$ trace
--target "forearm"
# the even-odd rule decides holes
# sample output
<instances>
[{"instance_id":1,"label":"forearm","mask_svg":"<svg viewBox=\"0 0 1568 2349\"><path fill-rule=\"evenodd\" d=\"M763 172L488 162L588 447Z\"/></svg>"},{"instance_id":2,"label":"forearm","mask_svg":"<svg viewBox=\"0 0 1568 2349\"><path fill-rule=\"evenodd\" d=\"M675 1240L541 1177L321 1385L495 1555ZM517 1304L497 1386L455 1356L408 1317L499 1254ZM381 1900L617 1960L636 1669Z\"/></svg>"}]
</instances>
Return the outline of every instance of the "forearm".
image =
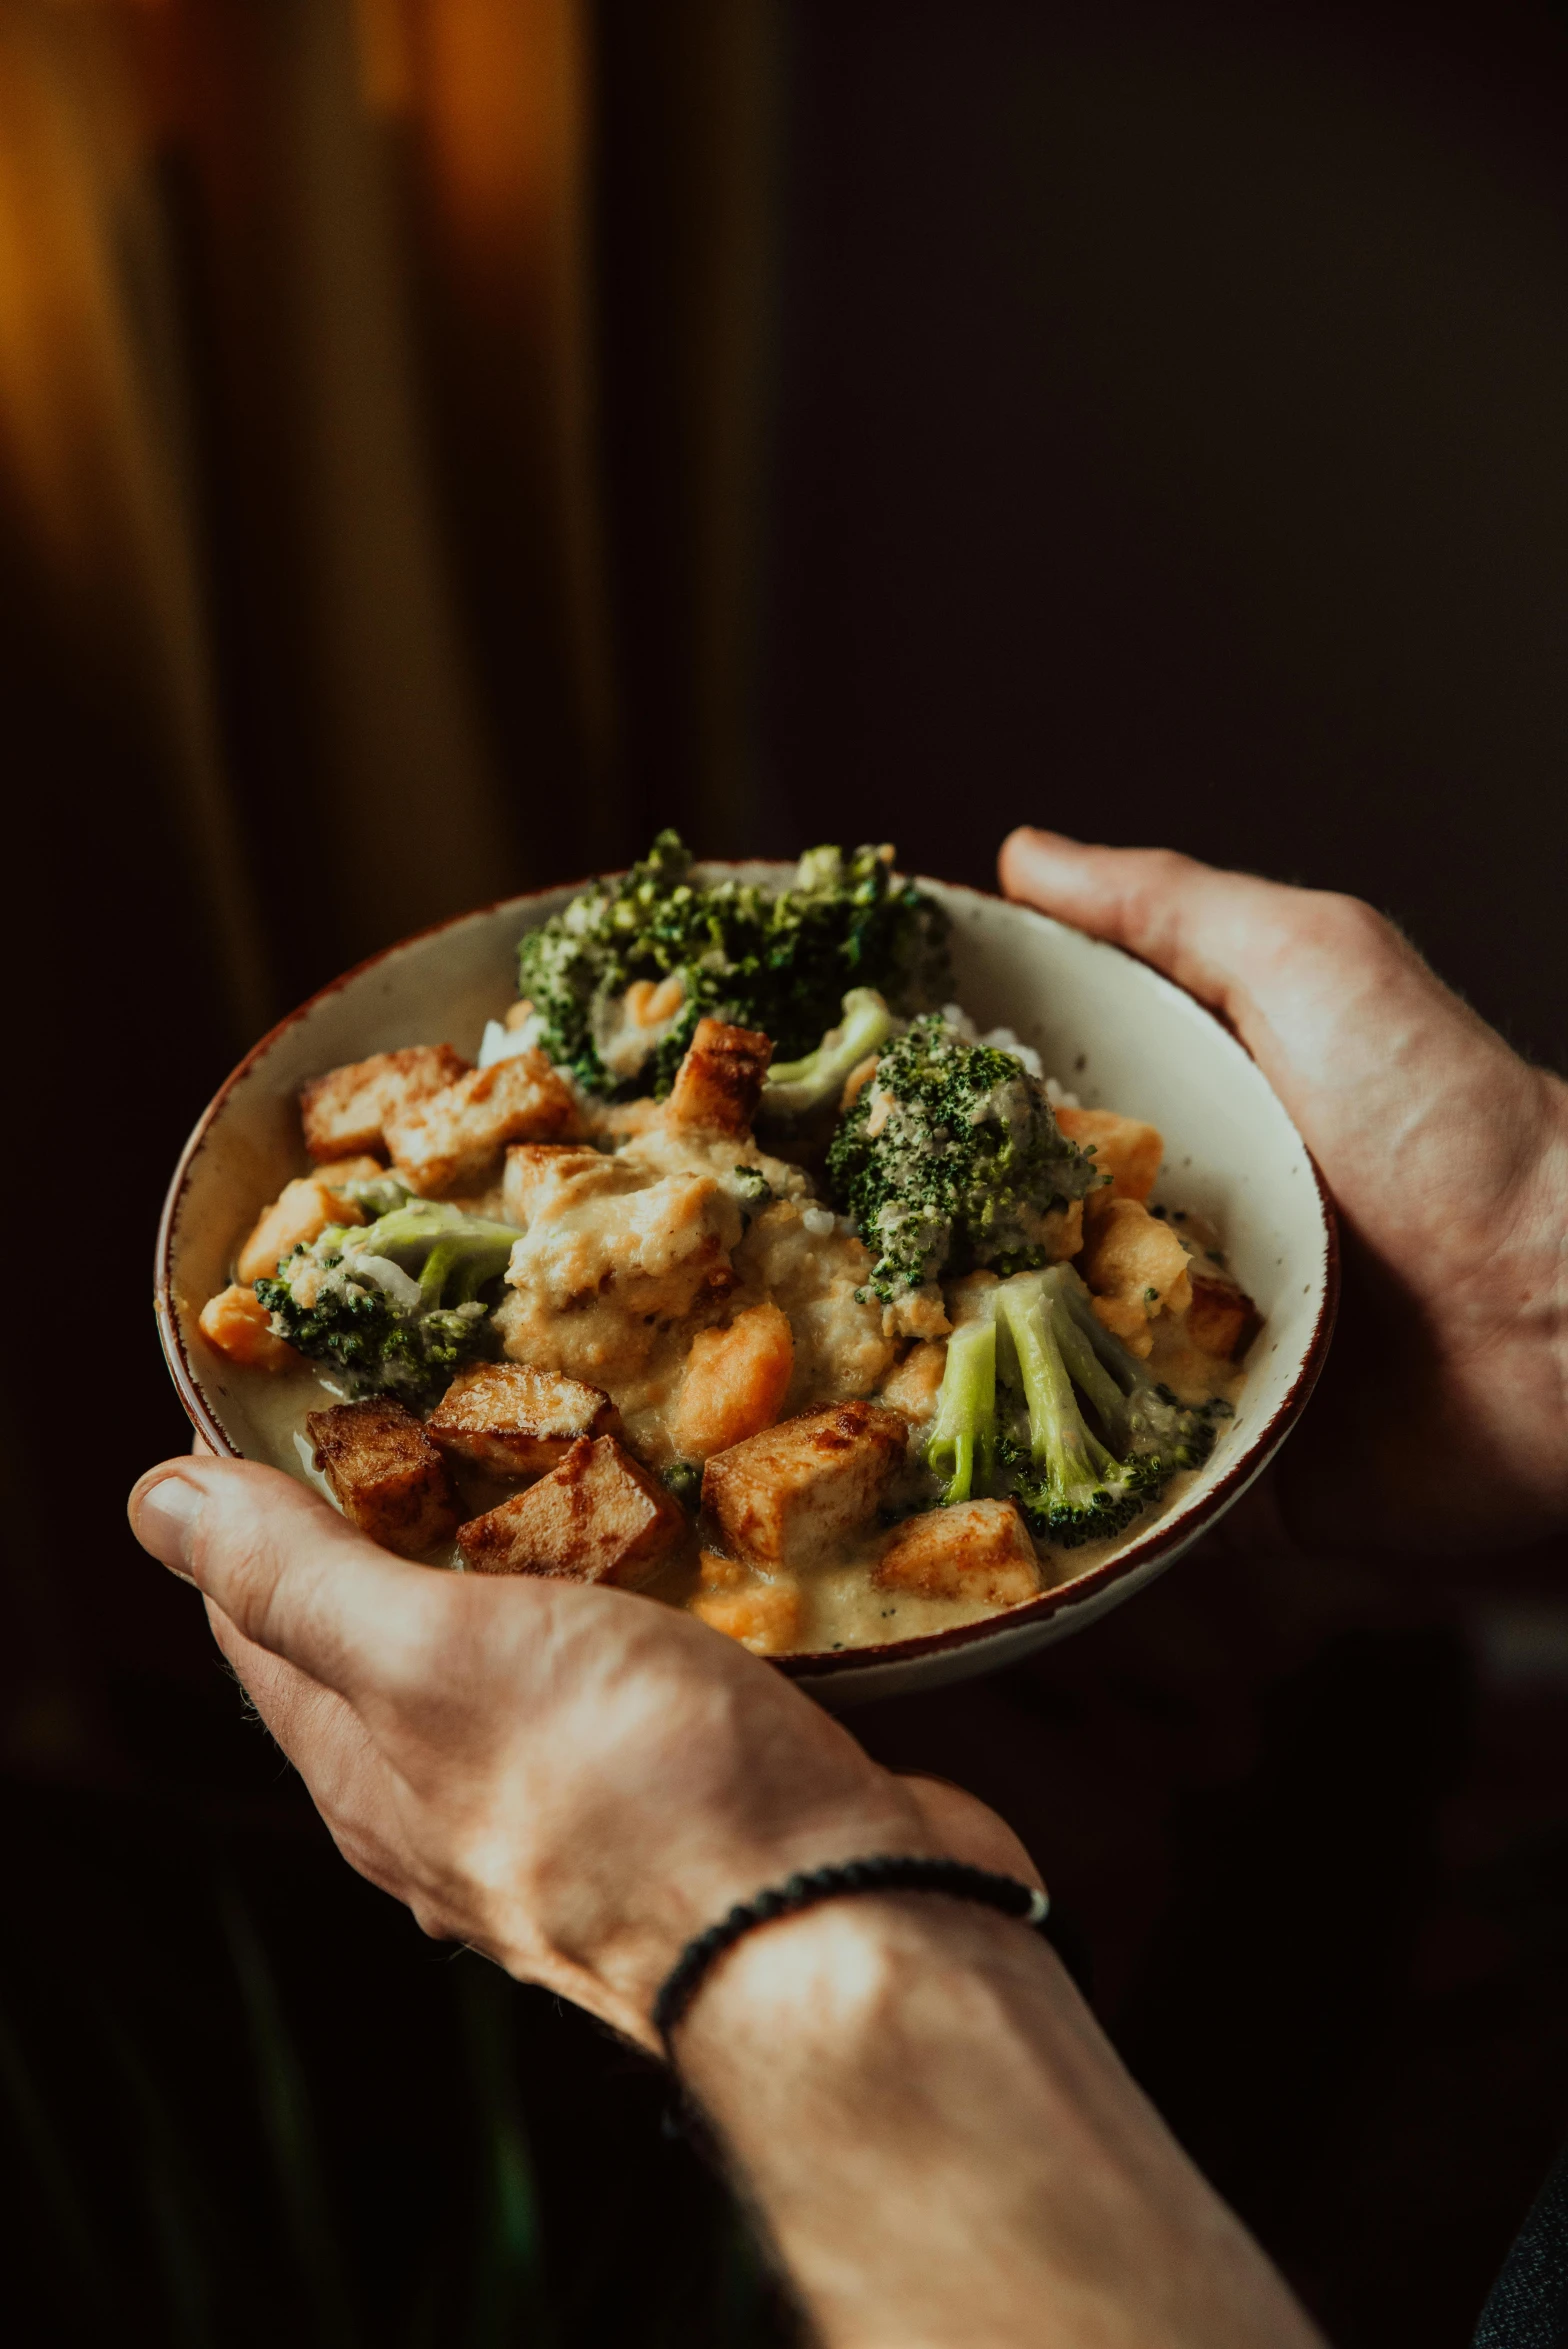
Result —
<instances>
[{"instance_id":1,"label":"forearm","mask_svg":"<svg viewBox=\"0 0 1568 2349\"><path fill-rule=\"evenodd\" d=\"M680 2069L715 2124L829 2349L997 2349L1024 2342L1083 2349L1306 2349L1319 2338L1244 2230L1192 2167L1124 2071L1051 1953L1016 1923L954 1901L920 1895L834 1903L748 1937L714 1972L679 2032Z\"/></svg>"}]
</instances>

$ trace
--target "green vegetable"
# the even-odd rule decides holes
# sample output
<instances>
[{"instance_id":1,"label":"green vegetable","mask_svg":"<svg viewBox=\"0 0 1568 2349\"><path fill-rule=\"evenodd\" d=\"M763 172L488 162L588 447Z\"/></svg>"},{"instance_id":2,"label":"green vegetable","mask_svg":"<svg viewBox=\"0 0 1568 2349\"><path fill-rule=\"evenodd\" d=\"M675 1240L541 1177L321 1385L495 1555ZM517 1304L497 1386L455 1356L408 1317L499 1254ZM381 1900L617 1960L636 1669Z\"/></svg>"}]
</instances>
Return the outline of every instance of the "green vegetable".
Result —
<instances>
[{"instance_id":1,"label":"green vegetable","mask_svg":"<svg viewBox=\"0 0 1568 2349\"><path fill-rule=\"evenodd\" d=\"M855 1218L875 1261L868 1288L889 1302L931 1281L984 1266L1008 1275L1046 1262L1044 1219L1050 1211L1084 1195L1098 1181L1091 1159L1060 1134L1043 1082L1031 1076L1014 1055L964 1040L937 1014L919 1019L882 1053L875 1076L840 1122L828 1155L829 1180L838 1205Z\"/></svg>"},{"instance_id":2,"label":"green vegetable","mask_svg":"<svg viewBox=\"0 0 1568 2349\"><path fill-rule=\"evenodd\" d=\"M793 1062L774 1063L769 1070L760 1105L762 1116L797 1122L837 1099L852 1072L892 1036L898 1024L882 996L870 987L851 989L843 998L841 1024L825 1033L815 1051Z\"/></svg>"},{"instance_id":3,"label":"green vegetable","mask_svg":"<svg viewBox=\"0 0 1568 2349\"><path fill-rule=\"evenodd\" d=\"M926 1449L927 1466L945 1482L943 1501L965 1500L977 1493L1014 1498L1035 1530L1058 1548L1111 1537L1123 1531L1180 1469L1201 1465L1214 1445L1217 1421L1230 1407L1218 1397L1200 1406L1184 1406L1096 1319L1084 1284L1068 1265L1002 1282L991 1298L995 1321L961 1325L949 1341L946 1371Z\"/></svg>"},{"instance_id":4,"label":"green vegetable","mask_svg":"<svg viewBox=\"0 0 1568 2349\"><path fill-rule=\"evenodd\" d=\"M499 1283L519 1234L513 1227L468 1215L443 1203L413 1200L404 1190L404 1200L367 1227L332 1226L280 1264L277 1278L256 1281L256 1293L271 1313L273 1330L306 1356L332 1365L353 1394L390 1391L417 1408L437 1398L461 1366L497 1352L486 1293Z\"/></svg>"},{"instance_id":5,"label":"green vegetable","mask_svg":"<svg viewBox=\"0 0 1568 2349\"><path fill-rule=\"evenodd\" d=\"M645 860L619 879L595 883L519 944L519 986L533 1004L542 1047L592 1093L610 1097L667 1092L699 1018L706 1014L766 1032L785 1062L812 1053L836 1018L847 988L875 987L903 1014L940 1001L949 983L946 916L933 900L893 874L891 849L815 849L801 859L793 888L775 894L754 883L727 880L706 888L690 881L692 858L674 831L664 831ZM619 1000L635 980L657 982L678 974L684 991L680 1012L631 1074L616 1075L600 1052L620 1029Z\"/></svg>"},{"instance_id":6,"label":"green vegetable","mask_svg":"<svg viewBox=\"0 0 1568 2349\"><path fill-rule=\"evenodd\" d=\"M926 1448L927 1465L944 1480L943 1503L961 1502L972 1498L977 1481L982 1490L991 1482L995 1464L997 1437L997 1331L992 1321L962 1325L949 1338L944 1377Z\"/></svg>"}]
</instances>

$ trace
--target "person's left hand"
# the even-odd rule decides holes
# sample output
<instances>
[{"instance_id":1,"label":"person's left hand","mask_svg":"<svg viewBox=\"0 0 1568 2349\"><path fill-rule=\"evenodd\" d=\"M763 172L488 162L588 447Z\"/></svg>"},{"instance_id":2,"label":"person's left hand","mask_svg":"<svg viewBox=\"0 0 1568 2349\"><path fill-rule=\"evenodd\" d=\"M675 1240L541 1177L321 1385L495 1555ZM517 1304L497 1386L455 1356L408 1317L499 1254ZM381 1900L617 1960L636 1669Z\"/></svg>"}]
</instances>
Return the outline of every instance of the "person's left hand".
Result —
<instances>
[{"instance_id":1,"label":"person's left hand","mask_svg":"<svg viewBox=\"0 0 1568 2349\"><path fill-rule=\"evenodd\" d=\"M637 1595L558 1580L445 1573L399 1560L363 1539L324 1503L277 1470L207 1457L168 1461L141 1478L130 1499L131 1524L144 1547L203 1591L215 1636L268 1726L300 1771L339 1848L362 1874L407 1904L428 1934L473 1945L520 1978L547 1984L649 2048L658 2045L648 2019L658 1987L688 1941L742 1900L798 1869L889 1851L951 1856L1039 1881L1021 1845L996 1816L953 1787L890 1774L780 1673L688 1615Z\"/></svg>"}]
</instances>

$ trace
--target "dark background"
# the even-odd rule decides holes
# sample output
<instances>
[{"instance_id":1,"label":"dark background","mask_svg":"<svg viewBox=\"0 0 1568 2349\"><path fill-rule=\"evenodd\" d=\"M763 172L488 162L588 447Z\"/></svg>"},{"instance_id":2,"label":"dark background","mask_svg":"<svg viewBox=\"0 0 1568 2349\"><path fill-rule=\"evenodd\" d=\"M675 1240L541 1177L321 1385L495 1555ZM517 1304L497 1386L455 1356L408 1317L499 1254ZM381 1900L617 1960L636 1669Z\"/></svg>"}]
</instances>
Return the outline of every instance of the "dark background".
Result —
<instances>
[{"instance_id":1,"label":"dark background","mask_svg":"<svg viewBox=\"0 0 1568 2349\"><path fill-rule=\"evenodd\" d=\"M575 2017L439 1951L344 1869L217 1665L193 1604L130 1544L121 1500L139 1468L186 1441L147 1311L152 1236L167 1175L199 1107L263 1021L415 917L624 860L671 819L704 851L790 853L821 838L893 837L912 867L984 884L1005 829L1031 817L1107 841L1151 842L1372 898L1521 1046L1562 1066L1568 549L1568 34L1546 7L1032 6L1005 0L808 0L741 10L753 47L720 74L714 12L601 3L591 17L593 430L613 725L575 720L545 591L525 563L530 485L498 462L510 410L450 322L437 238L420 230L418 140L397 145L420 391L477 731L498 795L476 882L432 880L430 905L354 892L317 821L331 796L311 598L322 557L255 351L289 349L267 304L293 150L240 159L229 118L172 108L150 149L188 385L196 574L210 630L221 769L258 948L238 984L233 940L137 663L78 600L47 594L23 514L0 508L0 661L12 878L4 927L16 1031L7 1221L19 1270L6 1368L7 1630L1 1667L9 1922L0 1959L2 2125L29 2178L4 2200L15 2274L43 2284L61 2339L116 2316L128 2338L223 2343L287 2323L301 2338L763 2340L781 2328L720 2193L662 2123L659 2085ZM1092 1636L1006 1677L863 1716L876 1750L973 1784L1018 1825L1095 1949L1100 2012L1153 2095L1342 2344L1459 2343L1568 2118L1568 1612L1558 1551L1463 1570L1199 1557ZM261 10L219 7L190 86L233 94L276 68ZM445 856L461 823L433 737L422 801L364 798L353 821ZM742 155L717 174L695 130L722 117ZM725 277L702 238L735 229Z\"/></svg>"}]
</instances>

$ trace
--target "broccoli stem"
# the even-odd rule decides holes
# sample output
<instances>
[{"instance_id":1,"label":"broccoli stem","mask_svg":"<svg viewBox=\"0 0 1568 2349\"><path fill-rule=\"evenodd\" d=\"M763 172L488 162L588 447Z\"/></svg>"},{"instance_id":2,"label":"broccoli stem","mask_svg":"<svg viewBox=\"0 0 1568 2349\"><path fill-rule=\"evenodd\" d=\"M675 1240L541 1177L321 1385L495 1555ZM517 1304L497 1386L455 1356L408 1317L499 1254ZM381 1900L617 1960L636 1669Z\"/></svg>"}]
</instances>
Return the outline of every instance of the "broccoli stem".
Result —
<instances>
[{"instance_id":1,"label":"broccoli stem","mask_svg":"<svg viewBox=\"0 0 1568 2349\"><path fill-rule=\"evenodd\" d=\"M443 1238L431 1249L419 1274L420 1304L422 1311L432 1311L440 1306L446 1281L457 1261L459 1253L457 1242Z\"/></svg>"},{"instance_id":2,"label":"broccoli stem","mask_svg":"<svg viewBox=\"0 0 1568 2349\"><path fill-rule=\"evenodd\" d=\"M1075 1310L1075 1287L1082 1297L1082 1317L1133 1363L1137 1360L1097 1321L1074 1273L1066 1265L1054 1267L1040 1278L1040 1294L1068 1374L1095 1411L1107 1444L1119 1456L1125 1449L1128 1432L1124 1389L1111 1374Z\"/></svg>"},{"instance_id":3,"label":"broccoli stem","mask_svg":"<svg viewBox=\"0 0 1568 2349\"><path fill-rule=\"evenodd\" d=\"M775 1064L768 1074L760 1105L763 1112L777 1118L799 1118L837 1098L854 1069L888 1039L898 1025L882 996L871 988L856 988L843 995L841 1024L825 1033L815 1051L796 1061Z\"/></svg>"},{"instance_id":4,"label":"broccoli stem","mask_svg":"<svg viewBox=\"0 0 1568 2349\"><path fill-rule=\"evenodd\" d=\"M1120 1465L1086 1426L1042 1291L1040 1277L1005 1283L998 1293L998 1307L1012 1344L1029 1414L1031 1459L1044 1472L1054 1498L1067 1510L1091 1508L1108 1480L1120 1478Z\"/></svg>"},{"instance_id":5,"label":"broccoli stem","mask_svg":"<svg viewBox=\"0 0 1568 2349\"><path fill-rule=\"evenodd\" d=\"M982 1485L991 1481L996 1449L996 1330L993 1322L962 1324L949 1338L944 1376L926 1449L927 1463L935 1473L948 1479L942 1498L946 1504L970 1499L977 1478Z\"/></svg>"}]
</instances>

